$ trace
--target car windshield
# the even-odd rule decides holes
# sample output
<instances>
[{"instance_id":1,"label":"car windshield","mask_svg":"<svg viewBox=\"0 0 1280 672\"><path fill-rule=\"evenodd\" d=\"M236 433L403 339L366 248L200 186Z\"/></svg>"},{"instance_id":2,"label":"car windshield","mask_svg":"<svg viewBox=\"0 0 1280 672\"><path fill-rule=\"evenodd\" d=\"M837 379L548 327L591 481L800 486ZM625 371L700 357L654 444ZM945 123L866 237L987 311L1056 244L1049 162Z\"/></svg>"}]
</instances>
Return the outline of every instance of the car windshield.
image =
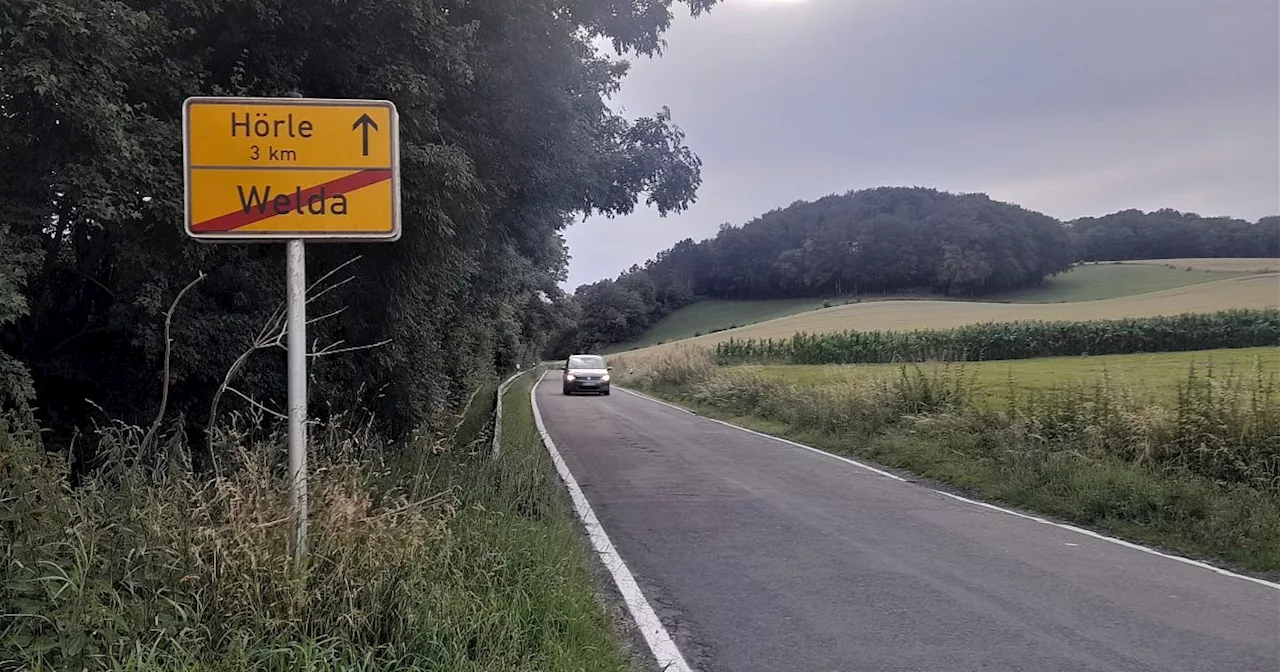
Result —
<instances>
[{"instance_id":1,"label":"car windshield","mask_svg":"<svg viewBox=\"0 0 1280 672\"><path fill-rule=\"evenodd\" d=\"M604 358L599 356L573 356L569 358L568 367L572 369L604 369L606 366Z\"/></svg>"}]
</instances>

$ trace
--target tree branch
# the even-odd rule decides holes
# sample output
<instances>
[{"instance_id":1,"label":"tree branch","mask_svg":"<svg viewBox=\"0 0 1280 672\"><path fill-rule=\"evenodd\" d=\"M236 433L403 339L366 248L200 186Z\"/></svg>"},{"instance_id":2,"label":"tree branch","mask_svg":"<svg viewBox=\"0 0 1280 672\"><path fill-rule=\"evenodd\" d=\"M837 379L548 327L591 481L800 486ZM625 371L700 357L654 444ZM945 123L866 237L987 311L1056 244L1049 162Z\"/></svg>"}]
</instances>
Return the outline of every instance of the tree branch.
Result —
<instances>
[{"instance_id":1,"label":"tree branch","mask_svg":"<svg viewBox=\"0 0 1280 672\"><path fill-rule=\"evenodd\" d=\"M331 355L346 353L379 347L391 343L393 339L385 339L382 341L375 343L336 349L331 347L315 352L306 355L311 358L316 358Z\"/></svg>"},{"instance_id":2,"label":"tree branch","mask_svg":"<svg viewBox=\"0 0 1280 672\"><path fill-rule=\"evenodd\" d=\"M269 408L235 388L228 386L226 390L241 397L253 406L270 415L283 420L287 420L287 416Z\"/></svg>"},{"instance_id":3,"label":"tree branch","mask_svg":"<svg viewBox=\"0 0 1280 672\"><path fill-rule=\"evenodd\" d=\"M346 308L345 306L343 307L324 315L308 319L306 323L308 325L319 322L326 319L337 316L345 312Z\"/></svg>"},{"instance_id":4,"label":"tree branch","mask_svg":"<svg viewBox=\"0 0 1280 672\"><path fill-rule=\"evenodd\" d=\"M176 308L186 293L207 276L200 270L198 277L186 285L177 295L166 313L164 334L165 342L162 385L162 395L157 415L141 444L143 448L149 447L162 422L167 406L170 378L170 363L172 340L170 335L172 318Z\"/></svg>"},{"instance_id":5,"label":"tree branch","mask_svg":"<svg viewBox=\"0 0 1280 672\"><path fill-rule=\"evenodd\" d=\"M229 391L261 410L277 418L286 420L286 416L264 406L247 395L231 386L231 382L244 367L254 352L275 347L287 350L285 339L287 332L287 305L282 301L271 313L251 344L231 365L211 400L207 429L207 445L210 455L214 455L214 431L218 408L223 394ZM354 280L356 276L350 276L317 290L324 283L343 269L353 264L363 257L355 256L329 271L307 287L305 302L309 304L325 294ZM388 339L381 342L368 345L338 348L344 341L338 341L320 350L312 343L313 352L306 354L310 359L378 347L392 341ZM315 323L338 315L345 311L345 307L308 320L307 324ZM215 471L218 465L214 458Z\"/></svg>"}]
</instances>

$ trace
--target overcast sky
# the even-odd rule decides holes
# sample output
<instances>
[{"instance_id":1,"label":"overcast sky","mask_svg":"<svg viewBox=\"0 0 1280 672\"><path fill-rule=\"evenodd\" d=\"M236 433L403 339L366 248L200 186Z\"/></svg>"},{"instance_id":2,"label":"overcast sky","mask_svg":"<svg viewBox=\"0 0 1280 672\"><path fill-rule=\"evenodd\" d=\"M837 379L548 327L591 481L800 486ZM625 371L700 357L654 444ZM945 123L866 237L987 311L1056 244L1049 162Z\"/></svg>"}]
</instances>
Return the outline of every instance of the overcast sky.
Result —
<instances>
[{"instance_id":1,"label":"overcast sky","mask_svg":"<svg viewBox=\"0 0 1280 672\"><path fill-rule=\"evenodd\" d=\"M645 208L626 218L581 220L566 232L572 258L568 288L611 276L686 237L708 238L723 221L737 224L796 200L882 185L919 185L960 192L980 192L1064 219L1138 208L1172 207L1208 215L1228 214L1253 220L1280 210L1280 3L1274 0L727 0L696 21L681 10L666 38L669 46L660 58L636 60L613 105L631 117L647 116L667 104L704 163L698 201L688 212L664 218Z\"/></svg>"}]
</instances>

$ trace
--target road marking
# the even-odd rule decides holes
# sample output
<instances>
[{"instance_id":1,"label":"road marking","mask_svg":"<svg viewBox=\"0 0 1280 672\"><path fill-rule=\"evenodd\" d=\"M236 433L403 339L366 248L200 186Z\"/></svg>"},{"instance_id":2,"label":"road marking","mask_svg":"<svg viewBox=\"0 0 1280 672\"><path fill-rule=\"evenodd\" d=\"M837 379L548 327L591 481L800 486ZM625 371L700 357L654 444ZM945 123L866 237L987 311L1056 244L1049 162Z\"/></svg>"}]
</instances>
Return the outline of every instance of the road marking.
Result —
<instances>
[{"instance_id":1,"label":"road marking","mask_svg":"<svg viewBox=\"0 0 1280 672\"><path fill-rule=\"evenodd\" d=\"M536 398L538 388L549 372L545 372L531 388L530 399L536 428L553 461L560 476L570 494L575 511L587 532L595 550L612 577L659 667L664 672L693 672L668 632L643 594L636 581L610 540L577 482L545 428Z\"/></svg>"},{"instance_id":2,"label":"road marking","mask_svg":"<svg viewBox=\"0 0 1280 672\"><path fill-rule=\"evenodd\" d=\"M952 499L1024 519L1070 531L1096 539L1210 571L1225 576L1243 580L1280 591L1280 583L1241 574L1204 562L1156 550L1142 545L1105 535L1080 527L1058 522L925 486L918 486ZM724 421L699 415L706 420L788 445L800 448L845 462L866 470L906 483L906 479L848 458L779 437L760 432ZM619 387L623 391L637 397L642 398L689 413L692 412L671 403Z\"/></svg>"},{"instance_id":3,"label":"road marking","mask_svg":"<svg viewBox=\"0 0 1280 672\"><path fill-rule=\"evenodd\" d=\"M713 418L699 415L674 404L624 388L618 388L626 393L691 414L722 425L809 451L825 457L841 461L888 478L905 483L906 479L889 472L852 459L848 458L779 437L760 432Z\"/></svg>"},{"instance_id":4,"label":"road marking","mask_svg":"<svg viewBox=\"0 0 1280 672\"><path fill-rule=\"evenodd\" d=\"M1280 590L1280 583L1273 582L1233 572L1211 564L1163 552L1121 539L1111 537L1083 528L1053 521L947 492L929 488L934 492L953 499L1039 523L1056 527L1153 555L1211 571L1221 575L1244 580L1276 590Z\"/></svg>"},{"instance_id":5,"label":"road marking","mask_svg":"<svg viewBox=\"0 0 1280 672\"><path fill-rule=\"evenodd\" d=\"M647 394L629 389L618 387L617 389L629 394L675 409L684 413L697 416L697 413L689 409L665 401Z\"/></svg>"}]
</instances>

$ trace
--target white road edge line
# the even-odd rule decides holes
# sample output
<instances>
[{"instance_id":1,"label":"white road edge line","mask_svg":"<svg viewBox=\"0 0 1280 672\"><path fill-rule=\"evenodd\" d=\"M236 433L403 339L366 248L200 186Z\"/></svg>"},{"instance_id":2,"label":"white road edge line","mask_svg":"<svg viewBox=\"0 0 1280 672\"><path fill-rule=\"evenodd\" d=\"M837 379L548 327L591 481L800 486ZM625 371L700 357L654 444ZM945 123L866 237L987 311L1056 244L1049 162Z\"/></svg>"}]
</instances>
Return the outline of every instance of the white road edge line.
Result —
<instances>
[{"instance_id":1,"label":"white road edge line","mask_svg":"<svg viewBox=\"0 0 1280 672\"><path fill-rule=\"evenodd\" d=\"M651 396L624 388L618 388L623 392L706 419L706 420L769 439L818 454L824 457L837 460L897 481L905 482L906 479L894 474L861 462L779 437L760 432L724 421L700 415L679 406Z\"/></svg>"},{"instance_id":2,"label":"white road edge line","mask_svg":"<svg viewBox=\"0 0 1280 672\"><path fill-rule=\"evenodd\" d=\"M1160 551L1138 544L1068 524L1053 521L1014 510L921 485L915 485L952 499L1017 517L1066 530L1096 539L1210 571L1225 576L1243 580L1280 591L1280 583L1241 574L1204 562ZM696 414L675 404L643 394L619 387L623 391L635 396L697 416L716 423L791 446L800 448L848 463L858 467L906 483L906 479L893 474L838 455L779 437L760 432L724 421Z\"/></svg>"},{"instance_id":3,"label":"white road edge line","mask_svg":"<svg viewBox=\"0 0 1280 672\"><path fill-rule=\"evenodd\" d=\"M635 579L613 545L577 482L545 428L536 398L538 387L549 372L545 372L531 388L530 399L536 428L556 467L558 473L569 492L575 511L587 532L591 542L601 561L610 573L616 586L620 592L632 617L643 636L660 669L666 672L693 672L667 630L641 591Z\"/></svg>"},{"instance_id":4,"label":"white road edge line","mask_svg":"<svg viewBox=\"0 0 1280 672\"><path fill-rule=\"evenodd\" d=\"M620 391L635 396L663 405L688 414L697 416L699 414L691 410L638 391L620 387L617 387Z\"/></svg>"}]
</instances>

